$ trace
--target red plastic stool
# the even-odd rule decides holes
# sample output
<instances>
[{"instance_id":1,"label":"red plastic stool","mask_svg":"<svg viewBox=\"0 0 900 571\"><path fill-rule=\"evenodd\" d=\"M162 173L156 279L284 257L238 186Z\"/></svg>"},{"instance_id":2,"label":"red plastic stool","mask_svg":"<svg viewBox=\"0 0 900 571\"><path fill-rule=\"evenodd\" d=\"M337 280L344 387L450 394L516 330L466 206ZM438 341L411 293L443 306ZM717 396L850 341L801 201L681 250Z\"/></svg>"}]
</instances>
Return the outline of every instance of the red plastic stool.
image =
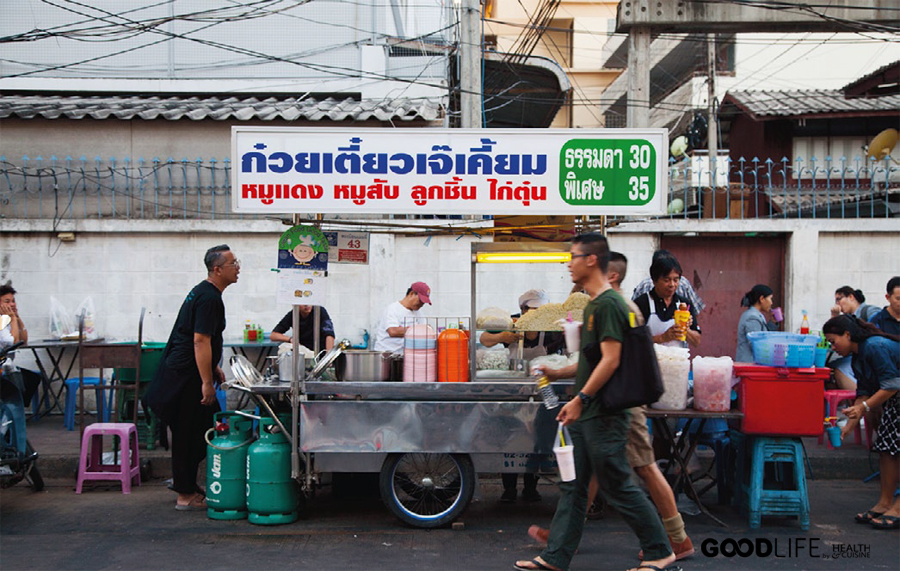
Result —
<instances>
[{"instance_id":1,"label":"red plastic stool","mask_svg":"<svg viewBox=\"0 0 900 571\"><path fill-rule=\"evenodd\" d=\"M123 494L131 494L132 479L139 487L141 483L138 438L136 427L133 423L94 423L85 427L82 441L76 489L76 493L81 494L84 481L89 480L121 480ZM102 456L103 452L103 436L111 436L118 437L120 445L119 458L120 464L103 464Z\"/></svg>"},{"instance_id":2,"label":"red plastic stool","mask_svg":"<svg viewBox=\"0 0 900 571\"><path fill-rule=\"evenodd\" d=\"M839 412L838 405L842 402L849 401L853 402L856 397L856 391L852 390L827 390L824 394L826 408L825 411L825 416L837 416ZM856 444L863 445L862 436L861 425L857 424L855 431ZM824 435L820 434L818 438L818 443L822 444ZM832 448L830 441L827 441L828 448ZM867 437L869 431L867 427Z\"/></svg>"}]
</instances>

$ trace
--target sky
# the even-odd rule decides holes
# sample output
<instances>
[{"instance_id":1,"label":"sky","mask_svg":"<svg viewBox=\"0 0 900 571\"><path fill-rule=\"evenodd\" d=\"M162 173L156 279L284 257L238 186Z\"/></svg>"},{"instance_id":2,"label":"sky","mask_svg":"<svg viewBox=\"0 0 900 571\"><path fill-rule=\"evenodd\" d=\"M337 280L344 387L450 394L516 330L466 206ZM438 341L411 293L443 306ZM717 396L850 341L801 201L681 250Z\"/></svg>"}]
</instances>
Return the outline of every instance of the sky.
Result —
<instances>
[{"instance_id":1,"label":"sky","mask_svg":"<svg viewBox=\"0 0 900 571\"><path fill-rule=\"evenodd\" d=\"M893 41L883 41L886 35L875 35L818 33L814 34L741 34L738 39L735 80L730 89L755 90L838 89L867 74L900 59L900 36L892 36Z\"/></svg>"}]
</instances>

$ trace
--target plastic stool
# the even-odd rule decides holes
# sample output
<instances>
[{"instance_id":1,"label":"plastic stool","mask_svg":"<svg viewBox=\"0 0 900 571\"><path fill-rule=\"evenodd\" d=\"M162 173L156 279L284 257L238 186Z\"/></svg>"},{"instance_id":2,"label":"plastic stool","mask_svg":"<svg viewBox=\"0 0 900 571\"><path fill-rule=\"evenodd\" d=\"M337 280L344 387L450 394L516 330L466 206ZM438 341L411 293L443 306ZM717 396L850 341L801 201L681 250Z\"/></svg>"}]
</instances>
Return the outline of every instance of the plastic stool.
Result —
<instances>
[{"instance_id":1,"label":"plastic stool","mask_svg":"<svg viewBox=\"0 0 900 571\"><path fill-rule=\"evenodd\" d=\"M79 385L79 377L65 379L66 395L66 401L64 413L64 425L67 430L73 431L75 422L76 398ZM110 419L108 406L104 406L104 402L105 390L100 389L94 392L97 392L97 406L103 422L108 423ZM102 384L102 380L98 377L83 377L83 383L85 387Z\"/></svg>"},{"instance_id":2,"label":"plastic stool","mask_svg":"<svg viewBox=\"0 0 900 571\"><path fill-rule=\"evenodd\" d=\"M808 530L810 521L809 505L803 457L802 442L797 438L783 438L755 437L752 447L752 462L750 468L749 497L749 523L751 529L758 529L761 525L761 517L765 515L788 516L797 516L802 530ZM793 474L793 490L766 489L765 470L766 464L775 464L776 479L783 481L785 465L791 465Z\"/></svg>"},{"instance_id":3,"label":"plastic stool","mask_svg":"<svg viewBox=\"0 0 900 571\"><path fill-rule=\"evenodd\" d=\"M136 426L130 423L95 423L85 427L81 446L76 493L81 494L84 480L121 480L123 494L131 494L132 481L141 486L139 451ZM119 453L120 464L102 464L103 436L113 436L118 438L120 448Z\"/></svg>"},{"instance_id":4,"label":"plastic stool","mask_svg":"<svg viewBox=\"0 0 900 571\"><path fill-rule=\"evenodd\" d=\"M854 401L856 397L856 391L852 390L827 390L824 394L826 408L825 412L825 416L837 416L839 412L838 406L841 402L848 401ZM856 444L863 444L861 426L857 424L855 431ZM818 438L818 444L822 444L823 440L824 434L820 434ZM830 440L826 440L828 448L832 448ZM867 429L867 437L869 437L868 431ZM871 446L871 439L869 443Z\"/></svg>"},{"instance_id":5,"label":"plastic stool","mask_svg":"<svg viewBox=\"0 0 900 571\"><path fill-rule=\"evenodd\" d=\"M727 432L703 433L699 437L698 444L714 449L715 459L715 476L707 486L698 492L700 496L715 484L717 491L717 500L719 504L727 504L733 486L731 465L730 440ZM707 477L712 468L702 475L699 479Z\"/></svg>"}]
</instances>

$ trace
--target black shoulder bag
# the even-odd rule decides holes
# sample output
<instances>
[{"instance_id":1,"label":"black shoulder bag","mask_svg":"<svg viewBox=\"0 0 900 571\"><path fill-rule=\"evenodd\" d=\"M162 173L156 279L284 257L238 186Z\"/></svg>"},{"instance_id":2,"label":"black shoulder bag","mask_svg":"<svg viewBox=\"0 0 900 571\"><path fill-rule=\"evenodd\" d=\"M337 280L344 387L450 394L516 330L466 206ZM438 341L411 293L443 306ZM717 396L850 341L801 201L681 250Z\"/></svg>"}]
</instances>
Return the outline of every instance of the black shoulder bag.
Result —
<instances>
[{"instance_id":1,"label":"black shoulder bag","mask_svg":"<svg viewBox=\"0 0 900 571\"><path fill-rule=\"evenodd\" d=\"M646 325L627 328L621 353L619 366L596 396L603 410L616 411L651 404L658 401L665 389L661 377L650 331ZM593 343L584 349L585 357L593 370L600 361L601 355L599 343Z\"/></svg>"}]
</instances>

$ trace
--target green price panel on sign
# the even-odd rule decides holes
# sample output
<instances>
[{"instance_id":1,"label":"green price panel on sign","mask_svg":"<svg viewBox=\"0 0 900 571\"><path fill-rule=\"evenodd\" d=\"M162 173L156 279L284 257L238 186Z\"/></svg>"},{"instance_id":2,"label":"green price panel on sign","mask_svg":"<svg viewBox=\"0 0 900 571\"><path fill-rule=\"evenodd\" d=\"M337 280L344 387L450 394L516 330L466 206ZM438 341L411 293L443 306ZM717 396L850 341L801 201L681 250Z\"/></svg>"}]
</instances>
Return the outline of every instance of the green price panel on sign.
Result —
<instances>
[{"instance_id":1,"label":"green price panel on sign","mask_svg":"<svg viewBox=\"0 0 900 571\"><path fill-rule=\"evenodd\" d=\"M607 206L636 206L648 204L657 193L656 151L651 143L642 139L617 140L601 139L573 139L564 144L560 152L560 195L565 202L572 205Z\"/></svg>"}]
</instances>

